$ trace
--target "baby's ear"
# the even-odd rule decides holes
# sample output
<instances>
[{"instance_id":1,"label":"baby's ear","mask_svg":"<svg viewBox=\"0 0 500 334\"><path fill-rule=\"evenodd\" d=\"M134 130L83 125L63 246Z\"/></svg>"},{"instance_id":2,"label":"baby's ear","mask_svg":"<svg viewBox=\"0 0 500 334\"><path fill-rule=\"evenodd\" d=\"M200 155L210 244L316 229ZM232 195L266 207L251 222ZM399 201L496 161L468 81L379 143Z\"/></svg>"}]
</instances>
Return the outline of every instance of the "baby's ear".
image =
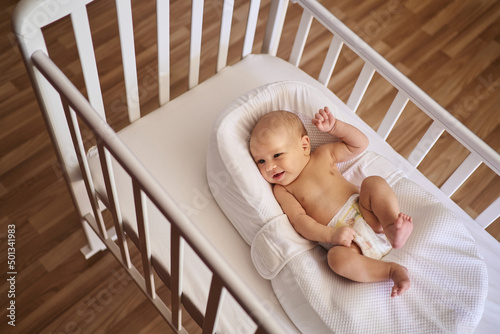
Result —
<instances>
[{"instance_id":1,"label":"baby's ear","mask_svg":"<svg viewBox=\"0 0 500 334\"><path fill-rule=\"evenodd\" d=\"M306 135L304 135L301 140L302 146L305 154L310 154L311 150L310 138Z\"/></svg>"}]
</instances>

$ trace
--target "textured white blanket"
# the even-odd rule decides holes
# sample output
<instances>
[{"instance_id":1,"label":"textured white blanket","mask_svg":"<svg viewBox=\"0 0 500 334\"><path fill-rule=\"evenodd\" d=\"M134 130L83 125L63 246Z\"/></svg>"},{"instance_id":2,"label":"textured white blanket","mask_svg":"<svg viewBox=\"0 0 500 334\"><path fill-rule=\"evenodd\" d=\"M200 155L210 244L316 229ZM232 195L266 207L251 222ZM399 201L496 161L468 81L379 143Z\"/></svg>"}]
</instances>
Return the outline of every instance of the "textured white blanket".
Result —
<instances>
[{"instance_id":1,"label":"textured white blanket","mask_svg":"<svg viewBox=\"0 0 500 334\"><path fill-rule=\"evenodd\" d=\"M329 269L326 260L326 253L321 247L300 254L291 260L283 270L273 286L283 306L288 313L296 315L296 324L302 332L307 333L314 329L314 333L318 333L318 326L309 327L308 322L301 318L299 312L306 301L326 326L325 331L340 333L471 333L477 325L481 317L487 293L487 274L485 264L477 250L476 244L462 223L444 206L432 196L417 185L403 177L393 185L402 209L414 218L414 231L404 248L391 251L383 260L398 262L409 269L413 287L401 297L389 298L392 282L370 283L356 283L338 276Z\"/></svg>"}]
</instances>

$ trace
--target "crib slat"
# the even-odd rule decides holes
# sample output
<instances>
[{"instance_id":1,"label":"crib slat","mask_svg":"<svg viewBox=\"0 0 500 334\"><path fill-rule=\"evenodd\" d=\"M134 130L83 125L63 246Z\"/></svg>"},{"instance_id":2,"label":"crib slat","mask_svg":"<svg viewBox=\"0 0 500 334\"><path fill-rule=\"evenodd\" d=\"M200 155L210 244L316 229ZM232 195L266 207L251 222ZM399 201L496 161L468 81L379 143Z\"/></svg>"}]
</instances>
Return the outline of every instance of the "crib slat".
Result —
<instances>
[{"instance_id":1,"label":"crib slat","mask_svg":"<svg viewBox=\"0 0 500 334\"><path fill-rule=\"evenodd\" d=\"M116 4L120 41L122 56L125 86L127 98L127 103L130 123L140 118L140 110L138 86L137 71L135 53L135 48L131 4L130 0L116 0Z\"/></svg>"},{"instance_id":2,"label":"crib slat","mask_svg":"<svg viewBox=\"0 0 500 334\"><path fill-rule=\"evenodd\" d=\"M499 217L500 217L500 198L497 198L494 202L479 215L475 220L478 224L484 228L487 228L494 221Z\"/></svg>"},{"instance_id":3,"label":"crib slat","mask_svg":"<svg viewBox=\"0 0 500 334\"><path fill-rule=\"evenodd\" d=\"M384 140L386 140L393 128L400 116L407 104L409 100L407 96L403 92L399 91L380 125L377 132Z\"/></svg>"},{"instance_id":4,"label":"crib slat","mask_svg":"<svg viewBox=\"0 0 500 334\"><path fill-rule=\"evenodd\" d=\"M71 13L71 17L78 51L87 92L90 103L99 114L104 118L105 118L104 106L102 96L96 62L94 50L88 18L86 6L81 6L79 9Z\"/></svg>"},{"instance_id":5,"label":"crib slat","mask_svg":"<svg viewBox=\"0 0 500 334\"><path fill-rule=\"evenodd\" d=\"M98 148L99 158L101 165L103 176L105 182L106 192L112 216L117 237L123 264L125 264L126 268L131 268L131 264L129 252L123 226L123 222L120 207L118 200L114 174L111 162L111 155L104 147L101 142L97 146Z\"/></svg>"},{"instance_id":6,"label":"crib slat","mask_svg":"<svg viewBox=\"0 0 500 334\"><path fill-rule=\"evenodd\" d=\"M475 170L479 167L482 162L477 156L471 153L461 164L455 171L446 181L440 188L448 197L452 196L455 191L460 187Z\"/></svg>"},{"instance_id":7,"label":"crib slat","mask_svg":"<svg viewBox=\"0 0 500 334\"><path fill-rule=\"evenodd\" d=\"M170 99L170 2L166 0L156 0L157 12L157 41L158 45L157 49L158 55L158 74L159 96L159 102L160 106L166 104Z\"/></svg>"},{"instance_id":8,"label":"crib slat","mask_svg":"<svg viewBox=\"0 0 500 334\"><path fill-rule=\"evenodd\" d=\"M434 121L426 132L410 155L408 161L415 167L417 167L425 157L444 131L444 129L438 122Z\"/></svg>"},{"instance_id":9,"label":"crib slat","mask_svg":"<svg viewBox=\"0 0 500 334\"><path fill-rule=\"evenodd\" d=\"M212 280L208 299L202 334L214 334L220 312L220 306L223 296L223 292L226 290L223 290L224 284L222 280L214 273L212 277Z\"/></svg>"},{"instance_id":10,"label":"crib slat","mask_svg":"<svg viewBox=\"0 0 500 334\"><path fill-rule=\"evenodd\" d=\"M199 84L199 73L201 53L202 28L203 22L203 16L204 0L192 0L191 27L190 52L189 73L189 77L188 82L189 90Z\"/></svg>"},{"instance_id":11,"label":"crib slat","mask_svg":"<svg viewBox=\"0 0 500 334\"><path fill-rule=\"evenodd\" d=\"M339 55L343 45L343 41L341 39L338 35L334 35L331 42L320 73L317 80L325 86L329 85L328 84L332 74Z\"/></svg>"},{"instance_id":12,"label":"crib slat","mask_svg":"<svg viewBox=\"0 0 500 334\"><path fill-rule=\"evenodd\" d=\"M242 58L243 58L250 54L252 51L254 40L256 29L258 16L260 5L261 0L252 0L250 3L246 28L245 33L244 43L242 51Z\"/></svg>"},{"instance_id":13,"label":"crib slat","mask_svg":"<svg viewBox=\"0 0 500 334\"><path fill-rule=\"evenodd\" d=\"M171 293L172 315L172 322L175 329L179 331L182 327L182 309L181 305L182 285L182 269L184 249L183 244L183 239L181 239L181 234L178 228L173 224L171 224L171 288L170 286Z\"/></svg>"},{"instance_id":14,"label":"crib slat","mask_svg":"<svg viewBox=\"0 0 500 334\"><path fill-rule=\"evenodd\" d=\"M95 219L97 220L99 231L103 239L107 239L108 237L101 213L99 209L95 189L90 172L90 170L86 156L76 114L73 110L71 110L66 100L63 100L63 107L72 140L86 189Z\"/></svg>"},{"instance_id":15,"label":"crib slat","mask_svg":"<svg viewBox=\"0 0 500 334\"><path fill-rule=\"evenodd\" d=\"M220 35L219 42L219 46L217 64L217 72L226 66L229 46L231 27L232 18L234 5L234 0L225 0L223 4Z\"/></svg>"},{"instance_id":16,"label":"crib slat","mask_svg":"<svg viewBox=\"0 0 500 334\"><path fill-rule=\"evenodd\" d=\"M149 233L149 225L147 211L147 198L141 189L139 183L134 179L132 180L134 200L134 204L136 211L136 215L139 238L140 249L147 292L152 299L156 298L154 279L151 261L151 249Z\"/></svg>"},{"instance_id":17,"label":"crib slat","mask_svg":"<svg viewBox=\"0 0 500 334\"><path fill-rule=\"evenodd\" d=\"M309 12L304 10L302 14L301 18L295 39L292 49L289 61L292 65L298 66L305 46L310 29L312 22L313 16Z\"/></svg>"},{"instance_id":18,"label":"crib slat","mask_svg":"<svg viewBox=\"0 0 500 334\"><path fill-rule=\"evenodd\" d=\"M262 52L274 56L276 56L283 27L288 5L288 0L276 0L271 2L271 6L267 23L263 44L262 48Z\"/></svg>"},{"instance_id":19,"label":"crib slat","mask_svg":"<svg viewBox=\"0 0 500 334\"><path fill-rule=\"evenodd\" d=\"M375 69L370 63L366 62L363 67L348 100L347 105L353 112L356 112L370 82L375 72Z\"/></svg>"}]
</instances>

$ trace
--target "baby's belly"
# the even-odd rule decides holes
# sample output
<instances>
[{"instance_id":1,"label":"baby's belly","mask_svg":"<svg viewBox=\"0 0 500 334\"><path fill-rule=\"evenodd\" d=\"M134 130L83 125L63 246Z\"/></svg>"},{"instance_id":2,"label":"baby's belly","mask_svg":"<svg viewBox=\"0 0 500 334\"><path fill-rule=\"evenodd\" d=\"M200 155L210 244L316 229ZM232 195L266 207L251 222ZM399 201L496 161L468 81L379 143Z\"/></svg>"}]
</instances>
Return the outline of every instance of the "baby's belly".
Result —
<instances>
[{"instance_id":1,"label":"baby's belly","mask_svg":"<svg viewBox=\"0 0 500 334\"><path fill-rule=\"evenodd\" d=\"M317 200L316 204L312 205L311 204L309 208L305 208L307 214L320 223L326 226L331 220L344 205L347 201L353 194L358 193L358 189L354 185L354 187L347 189L344 191L333 194L326 195Z\"/></svg>"}]
</instances>

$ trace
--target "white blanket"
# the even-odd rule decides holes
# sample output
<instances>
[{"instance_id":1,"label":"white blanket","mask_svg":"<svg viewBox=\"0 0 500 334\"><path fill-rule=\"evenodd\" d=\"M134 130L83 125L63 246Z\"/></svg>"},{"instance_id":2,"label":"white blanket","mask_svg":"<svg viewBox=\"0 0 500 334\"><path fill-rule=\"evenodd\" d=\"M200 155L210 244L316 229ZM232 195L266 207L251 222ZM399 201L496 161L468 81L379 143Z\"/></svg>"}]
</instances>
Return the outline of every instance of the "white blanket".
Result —
<instances>
[{"instance_id":1,"label":"white blanket","mask_svg":"<svg viewBox=\"0 0 500 334\"><path fill-rule=\"evenodd\" d=\"M309 322L303 317L321 319L324 323L326 332L351 333L472 333L481 318L487 293L488 284L486 267L473 239L460 220L455 216L441 203L417 185L403 177L392 185L400 204L401 210L411 215L414 222L414 230L406 245L402 249L393 250L381 260L400 263L409 269L412 286L402 297L389 298L392 285L391 281L376 283L356 283L338 276L331 271L326 262L326 252L321 246L292 258L272 283L277 295L286 311L297 316L293 319L301 332L308 333L314 328L314 333L321 333L316 325L309 326ZM308 314L304 310L303 303L308 302L312 309ZM287 293L283 293L285 284Z\"/></svg>"}]
</instances>

